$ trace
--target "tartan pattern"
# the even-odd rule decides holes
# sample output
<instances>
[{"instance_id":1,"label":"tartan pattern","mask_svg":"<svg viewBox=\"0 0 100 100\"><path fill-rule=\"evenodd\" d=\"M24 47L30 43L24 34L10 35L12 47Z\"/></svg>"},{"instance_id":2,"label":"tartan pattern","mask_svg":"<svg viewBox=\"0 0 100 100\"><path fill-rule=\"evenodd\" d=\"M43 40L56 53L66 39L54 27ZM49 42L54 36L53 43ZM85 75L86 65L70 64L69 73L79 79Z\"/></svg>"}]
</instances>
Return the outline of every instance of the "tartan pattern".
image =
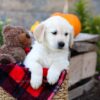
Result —
<instances>
[{"instance_id":1,"label":"tartan pattern","mask_svg":"<svg viewBox=\"0 0 100 100\"><path fill-rule=\"evenodd\" d=\"M43 74L44 78L43 79L43 83L41 87L37 90L34 90L30 85L30 73L27 68L26 69L23 65L13 64L7 64L9 65L0 64L0 86L14 97L18 100L51 100L56 93L59 89L61 85L64 80L67 73L65 69L63 72L62 72L58 81L55 85L52 85L52 86L47 83L46 77L48 69L44 68L43 70Z\"/></svg>"}]
</instances>

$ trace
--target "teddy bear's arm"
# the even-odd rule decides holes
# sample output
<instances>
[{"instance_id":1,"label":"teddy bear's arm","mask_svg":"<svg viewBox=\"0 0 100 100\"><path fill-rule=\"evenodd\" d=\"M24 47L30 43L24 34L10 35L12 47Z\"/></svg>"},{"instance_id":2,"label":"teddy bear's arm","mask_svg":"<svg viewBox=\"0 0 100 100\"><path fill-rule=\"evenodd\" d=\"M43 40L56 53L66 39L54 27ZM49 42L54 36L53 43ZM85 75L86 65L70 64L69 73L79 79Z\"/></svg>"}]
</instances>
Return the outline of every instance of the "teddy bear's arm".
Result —
<instances>
[{"instance_id":1,"label":"teddy bear's arm","mask_svg":"<svg viewBox=\"0 0 100 100\"><path fill-rule=\"evenodd\" d=\"M16 47L10 49L12 50L10 51L11 55L15 58L17 62L20 62L24 60L26 56L26 54L24 50L25 49L23 49L19 47L14 48Z\"/></svg>"},{"instance_id":2,"label":"teddy bear's arm","mask_svg":"<svg viewBox=\"0 0 100 100\"><path fill-rule=\"evenodd\" d=\"M0 54L0 63L3 64L16 63L16 60L13 58L14 57L8 54Z\"/></svg>"}]
</instances>

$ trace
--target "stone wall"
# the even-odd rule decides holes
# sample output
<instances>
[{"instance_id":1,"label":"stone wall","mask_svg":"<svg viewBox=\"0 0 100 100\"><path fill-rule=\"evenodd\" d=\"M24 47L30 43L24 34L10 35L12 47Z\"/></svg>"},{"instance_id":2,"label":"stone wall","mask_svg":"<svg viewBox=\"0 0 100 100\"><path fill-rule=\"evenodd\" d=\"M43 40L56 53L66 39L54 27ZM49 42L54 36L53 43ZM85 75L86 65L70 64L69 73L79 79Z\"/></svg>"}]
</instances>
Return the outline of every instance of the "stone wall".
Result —
<instances>
[{"instance_id":1,"label":"stone wall","mask_svg":"<svg viewBox=\"0 0 100 100\"><path fill-rule=\"evenodd\" d=\"M50 17L51 13L59 11L63 11L64 5L65 5L67 0L0 0L0 19L4 19L3 20L7 18L9 18L13 21L10 22L15 25L21 25L27 28L28 28L35 22L33 21L39 20L41 20L39 21L46 19L49 15ZM100 13L100 9L99 4L100 6L100 0L90 0L92 3L89 4L93 4L92 7L92 9L95 14L99 14ZM76 0L69 0L72 8L74 6L74 2L78 1Z\"/></svg>"},{"instance_id":2,"label":"stone wall","mask_svg":"<svg viewBox=\"0 0 100 100\"><path fill-rule=\"evenodd\" d=\"M58 11L63 11L63 8L66 0L0 0L0 17L1 19L5 19L7 17L11 19L13 24L18 25L22 25L28 28L35 22L33 21L39 20L40 20L40 21L45 19L49 16L50 16L51 13Z\"/></svg>"}]
</instances>

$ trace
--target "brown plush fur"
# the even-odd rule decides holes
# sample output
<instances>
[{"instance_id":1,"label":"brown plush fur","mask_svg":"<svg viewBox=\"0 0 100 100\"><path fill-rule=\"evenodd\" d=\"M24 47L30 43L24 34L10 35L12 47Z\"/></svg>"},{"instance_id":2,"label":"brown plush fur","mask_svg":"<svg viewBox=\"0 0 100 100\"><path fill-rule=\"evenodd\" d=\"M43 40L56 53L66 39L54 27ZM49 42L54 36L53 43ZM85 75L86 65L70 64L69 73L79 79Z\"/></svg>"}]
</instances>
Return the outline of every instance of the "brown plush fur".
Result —
<instances>
[{"instance_id":1,"label":"brown plush fur","mask_svg":"<svg viewBox=\"0 0 100 100\"><path fill-rule=\"evenodd\" d=\"M11 62L13 63L23 61L26 55L24 49L25 48L30 46L31 44L31 39L27 32L24 28L20 27L10 26L6 26L3 31L2 34L3 32L4 44L1 46L0 51L0 63L5 62L5 63L7 62Z\"/></svg>"}]
</instances>

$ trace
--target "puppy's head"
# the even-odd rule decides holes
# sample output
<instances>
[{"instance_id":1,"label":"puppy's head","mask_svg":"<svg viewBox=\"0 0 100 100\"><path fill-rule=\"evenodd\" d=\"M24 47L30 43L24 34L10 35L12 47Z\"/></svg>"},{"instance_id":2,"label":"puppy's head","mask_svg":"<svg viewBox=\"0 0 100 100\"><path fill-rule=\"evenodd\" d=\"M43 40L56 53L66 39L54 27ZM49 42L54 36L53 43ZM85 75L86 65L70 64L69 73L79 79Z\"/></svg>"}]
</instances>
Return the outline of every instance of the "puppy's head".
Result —
<instances>
[{"instance_id":1,"label":"puppy's head","mask_svg":"<svg viewBox=\"0 0 100 100\"><path fill-rule=\"evenodd\" d=\"M57 50L60 49L58 50L66 49L70 47L72 47L73 43L73 38L74 32L73 34L74 30L73 27L68 23L70 22L68 22L63 18L59 16L54 16L49 18L45 21L40 23L37 27L34 32L34 36L36 40L40 43L44 44L49 48L53 50L57 49L55 50Z\"/></svg>"}]
</instances>

